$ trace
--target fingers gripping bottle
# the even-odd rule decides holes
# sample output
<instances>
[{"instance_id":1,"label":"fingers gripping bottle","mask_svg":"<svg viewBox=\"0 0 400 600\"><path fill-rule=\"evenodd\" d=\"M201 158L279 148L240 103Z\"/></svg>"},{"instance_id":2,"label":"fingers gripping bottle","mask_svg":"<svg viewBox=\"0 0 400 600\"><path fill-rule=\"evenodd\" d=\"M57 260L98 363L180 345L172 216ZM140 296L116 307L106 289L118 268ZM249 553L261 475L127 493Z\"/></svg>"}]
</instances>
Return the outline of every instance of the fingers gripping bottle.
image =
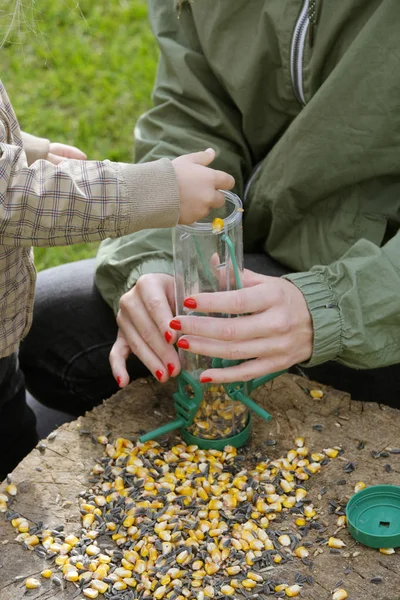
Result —
<instances>
[{"instance_id":1,"label":"fingers gripping bottle","mask_svg":"<svg viewBox=\"0 0 400 600\"><path fill-rule=\"evenodd\" d=\"M251 435L251 410L268 422L272 416L249 397L254 388L282 373L272 373L251 381L220 384L200 383L200 374L208 368L224 368L240 363L231 357L213 358L179 349L182 370L178 377L178 390L173 394L176 416L174 420L140 437L141 443L157 438L180 427L182 439L189 444L195 444L202 448L222 449L228 445L242 447ZM212 210L209 216L191 225L178 225L174 232L174 261L177 315L184 314L232 319L238 315L222 314L211 314L203 315L195 310L189 311L184 307L184 300L196 294L222 292L236 290L242 288L243 258L242 231L242 207L240 199L232 192L224 192L225 202L221 208Z\"/></svg>"}]
</instances>

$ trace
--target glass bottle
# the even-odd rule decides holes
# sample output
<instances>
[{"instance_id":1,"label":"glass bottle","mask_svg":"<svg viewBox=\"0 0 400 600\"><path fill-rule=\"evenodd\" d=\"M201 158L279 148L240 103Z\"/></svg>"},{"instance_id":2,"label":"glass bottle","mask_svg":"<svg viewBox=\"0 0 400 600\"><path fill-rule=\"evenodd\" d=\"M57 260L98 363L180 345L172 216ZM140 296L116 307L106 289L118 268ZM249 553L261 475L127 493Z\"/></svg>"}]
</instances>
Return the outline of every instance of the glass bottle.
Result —
<instances>
[{"instance_id":1,"label":"glass bottle","mask_svg":"<svg viewBox=\"0 0 400 600\"><path fill-rule=\"evenodd\" d=\"M243 270L242 215L242 204L238 196L230 192L224 192L225 202L221 208L212 210L208 217L190 225L177 225L174 231L174 260L176 295L176 315L188 314L198 316L205 316L195 311L186 309L183 305L185 299L199 293L235 290L241 287L241 278ZM222 384L200 384L203 392L202 401L194 422L187 430L191 436L205 440L220 440L235 436L245 429L249 421L249 412L245 405L230 398ZM213 367L213 358L179 349L182 368L198 383L201 372ZM230 318L236 315L222 314L213 314L206 316ZM190 388L185 391L190 395Z\"/></svg>"}]
</instances>

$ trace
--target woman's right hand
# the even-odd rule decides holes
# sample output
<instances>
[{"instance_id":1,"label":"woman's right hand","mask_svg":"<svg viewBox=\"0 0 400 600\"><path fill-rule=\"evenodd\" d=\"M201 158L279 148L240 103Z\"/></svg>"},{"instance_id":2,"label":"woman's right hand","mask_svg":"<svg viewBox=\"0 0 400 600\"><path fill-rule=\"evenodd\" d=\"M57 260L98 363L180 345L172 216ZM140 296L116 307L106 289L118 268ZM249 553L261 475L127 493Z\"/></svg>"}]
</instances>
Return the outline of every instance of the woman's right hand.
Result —
<instances>
[{"instance_id":1,"label":"woman's right hand","mask_svg":"<svg viewBox=\"0 0 400 600\"><path fill-rule=\"evenodd\" d=\"M235 184L234 178L230 174L207 167L215 159L215 152L213 149L181 156L171 161L175 170L178 182L180 194L180 213L179 224L190 224L208 215L209 211L213 208L217 208L223 206L225 200L224 194L217 190L229 190L233 188Z\"/></svg>"},{"instance_id":2,"label":"woman's right hand","mask_svg":"<svg viewBox=\"0 0 400 600\"><path fill-rule=\"evenodd\" d=\"M131 353L135 354L160 382L166 382L171 375L175 376L179 373L181 368L178 354L173 345L176 341L178 334L169 328L169 324L174 315L175 309L175 291L174 278L166 274L146 274L139 278L135 286L128 292L121 297L117 321L119 328L118 335L110 353L110 363L113 374L120 387L125 387L129 382L129 377L126 367L126 361Z\"/></svg>"}]
</instances>

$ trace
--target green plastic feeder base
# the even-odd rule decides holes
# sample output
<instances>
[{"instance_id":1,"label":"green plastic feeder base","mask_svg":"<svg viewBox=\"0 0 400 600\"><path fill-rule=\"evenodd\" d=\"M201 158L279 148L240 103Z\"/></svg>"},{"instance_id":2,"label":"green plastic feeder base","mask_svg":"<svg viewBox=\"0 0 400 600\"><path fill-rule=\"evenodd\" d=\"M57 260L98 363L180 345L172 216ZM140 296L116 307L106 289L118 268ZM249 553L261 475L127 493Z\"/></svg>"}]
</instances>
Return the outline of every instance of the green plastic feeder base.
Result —
<instances>
[{"instance_id":1,"label":"green plastic feeder base","mask_svg":"<svg viewBox=\"0 0 400 600\"><path fill-rule=\"evenodd\" d=\"M356 493L347 504L346 510L348 530L354 539L363 545L374 548L395 548L400 546L400 486L388 485L376 485L364 489Z\"/></svg>"},{"instance_id":2,"label":"green plastic feeder base","mask_svg":"<svg viewBox=\"0 0 400 600\"><path fill-rule=\"evenodd\" d=\"M189 445L193 444L198 446L202 449L210 449L223 450L225 446L230 445L236 448L239 448L245 445L248 441L251 435L252 428L251 427L251 414L249 417L246 427L240 432L234 436L226 438L212 440L199 437L192 435L186 428L182 428L180 433L183 440Z\"/></svg>"}]
</instances>

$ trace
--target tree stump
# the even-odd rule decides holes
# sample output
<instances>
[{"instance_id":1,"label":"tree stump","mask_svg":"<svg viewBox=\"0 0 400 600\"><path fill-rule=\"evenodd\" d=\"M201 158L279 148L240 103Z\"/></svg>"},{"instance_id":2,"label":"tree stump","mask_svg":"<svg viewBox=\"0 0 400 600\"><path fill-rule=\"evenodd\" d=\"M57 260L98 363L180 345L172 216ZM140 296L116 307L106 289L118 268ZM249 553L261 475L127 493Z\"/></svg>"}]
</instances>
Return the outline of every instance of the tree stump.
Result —
<instances>
[{"instance_id":1,"label":"tree stump","mask_svg":"<svg viewBox=\"0 0 400 600\"><path fill-rule=\"evenodd\" d=\"M400 484L400 454L374 458L370 452L400 446L400 412L382 405L352 401L348 395L297 376L284 375L257 390L253 397L274 416L269 424L255 417L250 450L271 458L283 456L293 445L294 438L299 435L306 437L306 445L314 451L340 444L344 450L343 456L334 460L306 483L309 495L320 511L320 518L330 524L324 536L335 535L337 516L328 513L329 500L342 501L352 496L356 482L363 481L366 485L381 484ZM59 428L54 438L44 440L45 448L33 450L13 473L12 479L18 486L18 493L12 508L32 522L42 521L51 527L64 523L66 531L73 532L80 529L80 515L77 497L81 491L90 487L89 474L96 460L103 453L103 447L93 442L88 432L98 435L111 430L110 438L123 437L135 439L144 431L148 431L171 419L173 415L171 384L163 385L144 379L135 382L84 416ZM332 554L326 545L311 547L321 553L313 557L314 567L312 572L298 560L274 568L274 574L287 575L292 582L295 572L314 576L314 585L304 585L302 597L311 600L329 600L338 581L342 580L350 600L400 600L400 551L389 556L358 545L344 529L340 535L347 545L339 554ZM74 584L64 582L64 590L43 578L41 588L27 592L23 583L26 577L39 575L47 565L46 561L14 541L16 535L11 525L0 514L0 600L18 600L24 598L47 600L68 600L77 593ZM324 389L324 397L317 401L310 396L309 389ZM348 460L357 463L354 473L346 474L342 469ZM270 438L276 440L276 444L270 446L263 443ZM381 576L382 582L376 585L370 581ZM320 495L321 488L328 488L324 495Z\"/></svg>"}]
</instances>

